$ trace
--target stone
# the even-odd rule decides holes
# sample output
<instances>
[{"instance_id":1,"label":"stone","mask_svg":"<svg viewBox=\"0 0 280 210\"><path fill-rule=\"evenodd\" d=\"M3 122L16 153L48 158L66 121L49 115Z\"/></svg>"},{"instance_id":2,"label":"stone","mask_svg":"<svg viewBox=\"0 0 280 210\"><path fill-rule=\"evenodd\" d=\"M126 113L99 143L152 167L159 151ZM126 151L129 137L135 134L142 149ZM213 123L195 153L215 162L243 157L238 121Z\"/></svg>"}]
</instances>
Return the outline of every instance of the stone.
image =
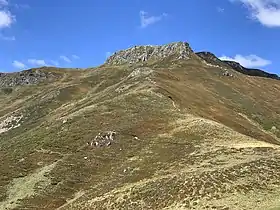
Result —
<instances>
[{"instance_id":1,"label":"stone","mask_svg":"<svg viewBox=\"0 0 280 210\"><path fill-rule=\"evenodd\" d=\"M19 127L21 125L20 122L22 121L23 117L23 115L19 114L15 115L14 115L6 117L7 118L1 121L0 122L0 134L8 131L15 128Z\"/></svg>"},{"instance_id":2,"label":"stone","mask_svg":"<svg viewBox=\"0 0 280 210\"><path fill-rule=\"evenodd\" d=\"M105 146L110 146L115 139L116 132L114 131L109 131L102 133L98 133L98 134L90 144L90 146L100 147Z\"/></svg>"},{"instance_id":3,"label":"stone","mask_svg":"<svg viewBox=\"0 0 280 210\"><path fill-rule=\"evenodd\" d=\"M223 76L233 77L234 76L227 71L226 70L223 74Z\"/></svg>"}]
</instances>

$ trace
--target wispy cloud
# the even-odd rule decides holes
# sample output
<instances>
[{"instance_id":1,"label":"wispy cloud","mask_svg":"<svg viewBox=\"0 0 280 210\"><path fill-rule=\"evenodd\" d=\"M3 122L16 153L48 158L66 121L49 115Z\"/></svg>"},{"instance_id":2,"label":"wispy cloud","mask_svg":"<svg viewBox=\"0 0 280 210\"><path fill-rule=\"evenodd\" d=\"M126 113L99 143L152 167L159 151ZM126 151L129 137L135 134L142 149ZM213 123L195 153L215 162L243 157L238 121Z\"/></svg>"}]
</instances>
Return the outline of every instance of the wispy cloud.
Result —
<instances>
[{"instance_id":1,"label":"wispy cloud","mask_svg":"<svg viewBox=\"0 0 280 210\"><path fill-rule=\"evenodd\" d=\"M19 61L15 60L15 62L14 60L12 64L15 68L19 69L23 69L26 68L26 65L23 63Z\"/></svg>"},{"instance_id":2,"label":"wispy cloud","mask_svg":"<svg viewBox=\"0 0 280 210\"><path fill-rule=\"evenodd\" d=\"M72 58L78 60L76 59L80 59L80 57L79 56L74 54L73 56L72 54Z\"/></svg>"},{"instance_id":3,"label":"wispy cloud","mask_svg":"<svg viewBox=\"0 0 280 210\"><path fill-rule=\"evenodd\" d=\"M47 66L47 62L46 64L45 60L39 59L29 59L26 61L32 65L39 66Z\"/></svg>"},{"instance_id":4,"label":"wispy cloud","mask_svg":"<svg viewBox=\"0 0 280 210\"><path fill-rule=\"evenodd\" d=\"M256 55L251 55L245 56L238 54L237 55L233 57L223 56L219 57L220 60L225 60L234 61L239 63L243 66L249 68L263 67L271 64L272 62L269 60L264 59Z\"/></svg>"},{"instance_id":5,"label":"wispy cloud","mask_svg":"<svg viewBox=\"0 0 280 210\"><path fill-rule=\"evenodd\" d=\"M41 59L31 58L26 60L23 62L19 62L21 61L15 60L12 64L13 66L19 69L27 68L25 63L27 63L30 67L47 66L60 66L60 64L58 60L54 59L55 60ZM65 56L60 56L59 58L66 62L70 63L72 62L69 57ZM76 59L80 59L80 57L76 55L72 55L71 58Z\"/></svg>"},{"instance_id":6,"label":"wispy cloud","mask_svg":"<svg viewBox=\"0 0 280 210\"><path fill-rule=\"evenodd\" d=\"M71 63L72 62L69 57L62 55L61 54L60 59L61 59L66 62L69 63Z\"/></svg>"},{"instance_id":7,"label":"wispy cloud","mask_svg":"<svg viewBox=\"0 0 280 210\"><path fill-rule=\"evenodd\" d=\"M77 55L74 54L70 56L61 55L59 58L65 62L70 63L72 63L73 60L77 60L81 58Z\"/></svg>"},{"instance_id":8,"label":"wispy cloud","mask_svg":"<svg viewBox=\"0 0 280 210\"><path fill-rule=\"evenodd\" d=\"M14 4L13 6L17 9L30 9L30 6L26 4Z\"/></svg>"},{"instance_id":9,"label":"wispy cloud","mask_svg":"<svg viewBox=\"0 0 280 210\"><path fill-rule=\"evenodd\" d=\"M150 16L147 12L143 11L140 11L140 18L141 28L145 28L150 25L154 24L160 21L165 17L168 16L166 15L168 14L164 13L158 16Z\"/></svg>"},{"instance_id":10,"label":"wispy cloud","mask_svg":"<svg viewBox=\"0 0 280 210\"><path fill-rule=\"evenodd\" d=\"M236 1L243 3L250 12L250 17L259 22L263 25L269 27L280 27L280 0L229 0L232 2L238 2Z\"/></svg>"},{"instance_id":11,"label":"wispy cloud","mask_svg":"<svg viewBox=\"0 0 280 210\"><path fill-rule=\"evenodd\" d=\"M217 7L217 11L220 13L222 13L226 10L225 9L221 7Z\"/></svg>"}]
</instances>

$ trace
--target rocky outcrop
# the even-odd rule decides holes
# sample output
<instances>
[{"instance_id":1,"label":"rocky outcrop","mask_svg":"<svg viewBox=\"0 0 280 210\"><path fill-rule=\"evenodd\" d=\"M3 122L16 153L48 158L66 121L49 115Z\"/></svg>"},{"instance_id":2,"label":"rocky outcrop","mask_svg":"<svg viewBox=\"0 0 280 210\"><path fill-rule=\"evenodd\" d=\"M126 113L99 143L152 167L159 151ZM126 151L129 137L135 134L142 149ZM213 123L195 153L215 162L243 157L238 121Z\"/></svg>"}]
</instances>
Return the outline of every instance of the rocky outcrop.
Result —
<instances>
[{"instance_id":1,"label":"rocky outcrop","mask_svg":"<svg viewBox=\"0 0 280 210\"><path fill-rule=\"evenodd\" d=\"M32 69L19 72L11 73L0 73L0 88L14 87L15 86L22 85L26 85L37 84L40 82L47 80L52 80L58 77L57 76L57 75L49 71L44 71L43 68L39 68L41 69Z\"/></svg>"},{"instance_id":2,"label":"rocky outcrop","mask_svg":"<svg viewBox=\"0 0 280 210\"><path fill-rule=\"evenodd\" d=\"M167 45L153 46L149 45L143 46L135 46L131 48L124 50L119 51L115 53L106 60L105 64L115 65L130 64L145 62L150 60L157 61L167 58L178 59L187 59L189 58L191 53L193 52L188 43L184 42L174 42L176 43L165 44Z\"/></svg>"},{"instance_id":3,"label":"rocky outcrop","mask_svg":"<svg viewBox=\"0 0 280 210\"><path fill-rule=\"evenodd\" d=\"M106 132L100 133L96 136L95 137L93 141L87 143L88 146L102 147L103 146L110 146L115 139L116 133L115 131L110 131Z\"/></svg>"},{"instance_id":4,"label":"rocky outcrop","mask_svg":"<svg viewBox=\"0 0 280 210\"><path fill-rule=\"evenodd\" d=\"M20 126L20 121L22 120L23 116L21 115L16 115L14 116L12 115L2 120L0 120L0 134L8 131L14 128L16 128Z\"/></svg>"},{"instance_id":5,"label":"rocky outcrop","mask_svg":"<svg viewBox=\"0 0 280 210\"><path fill-rule=\"evenodd\" d=\"M227 60L223 61L223 62L230 66L230 67L236 71L240 72L240 73L252 76L255 76L268 78L280 80L280 77L278 75L269 73L259 69L252 69L243 67L242 65L237 62L231 61L225 61Z\"/></svg>"}]
</instances>

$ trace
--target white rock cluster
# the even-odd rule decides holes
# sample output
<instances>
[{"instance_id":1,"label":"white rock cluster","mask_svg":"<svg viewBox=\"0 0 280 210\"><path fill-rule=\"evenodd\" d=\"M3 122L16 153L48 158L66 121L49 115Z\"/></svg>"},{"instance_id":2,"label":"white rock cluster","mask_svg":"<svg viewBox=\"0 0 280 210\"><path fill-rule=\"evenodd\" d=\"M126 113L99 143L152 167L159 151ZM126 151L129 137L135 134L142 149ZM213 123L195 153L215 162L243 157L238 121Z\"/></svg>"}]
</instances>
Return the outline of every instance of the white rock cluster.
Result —
<instances>
[{"instance_id":1,"label":"white rock cluster","mask_svg":"<svg viewBox=\"0 0 280 210\"><path fill-rule=\"evenodd\" d=\"M0 121L0 134L8 131L12 129L20 126L20 121L22 120L23 116L21 115L17 116L10 116L5 119L2 121Z\"/></svg>"},{"instance_id":2,"label":"white rock cluster","mask_svg":"<svg viewBox=\"0 0 280 210\"><path fill-rule=\"evenodd\" d=\"M95 137L92 141L87 143L87 145L92 146L99 147L106 146L110 146L115 139L116 133L115 131L107 131L109 132L100 133L96 136Z\"/></svg>"}]
</instances>

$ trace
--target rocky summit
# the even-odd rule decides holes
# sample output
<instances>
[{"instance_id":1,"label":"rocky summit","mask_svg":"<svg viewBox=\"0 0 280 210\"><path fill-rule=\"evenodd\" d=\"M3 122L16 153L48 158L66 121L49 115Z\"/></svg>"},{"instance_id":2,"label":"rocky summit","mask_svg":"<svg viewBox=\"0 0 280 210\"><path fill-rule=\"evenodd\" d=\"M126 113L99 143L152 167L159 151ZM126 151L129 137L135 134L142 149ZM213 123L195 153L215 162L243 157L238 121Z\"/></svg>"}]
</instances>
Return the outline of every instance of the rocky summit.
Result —
<instances>
[{"instance_id":1,"label":"rocky summit","mask_svg":"<svg viewBox=\"0 0 280 210\"><path fill-rule=\"evenodd\" d=\"M157 46L138 46L117 52L108 59L105 64L94 68L74 69L43 67L15 73L0 75L0 209L77 210L89 209L104 210L112 209L183 210L195 209L268 210L277 209L280 205L280 81L264 75L248 74L249 69L219 59L212 53L194 53L187 43L180 42Z\"/></svg>"},{"instance_id":2,"label":"rocky summit","mask_svg":"<svg viewBox=\"0 0 280 210\"><path fill-rule=\"evenodd\" d=\"M190 48L188 43L184 42L176 42L168 44L159 46L145 45L147 46L135 46L131 48L124 50L119 51L115 53L107 59L105 63L108 64L114 65L129 64L133 64L141 62L153 61L157 61L161 60L165 58L182 59L188 59L191 53L192 53L192 49Z\"/></svg>"}]
</instances>

